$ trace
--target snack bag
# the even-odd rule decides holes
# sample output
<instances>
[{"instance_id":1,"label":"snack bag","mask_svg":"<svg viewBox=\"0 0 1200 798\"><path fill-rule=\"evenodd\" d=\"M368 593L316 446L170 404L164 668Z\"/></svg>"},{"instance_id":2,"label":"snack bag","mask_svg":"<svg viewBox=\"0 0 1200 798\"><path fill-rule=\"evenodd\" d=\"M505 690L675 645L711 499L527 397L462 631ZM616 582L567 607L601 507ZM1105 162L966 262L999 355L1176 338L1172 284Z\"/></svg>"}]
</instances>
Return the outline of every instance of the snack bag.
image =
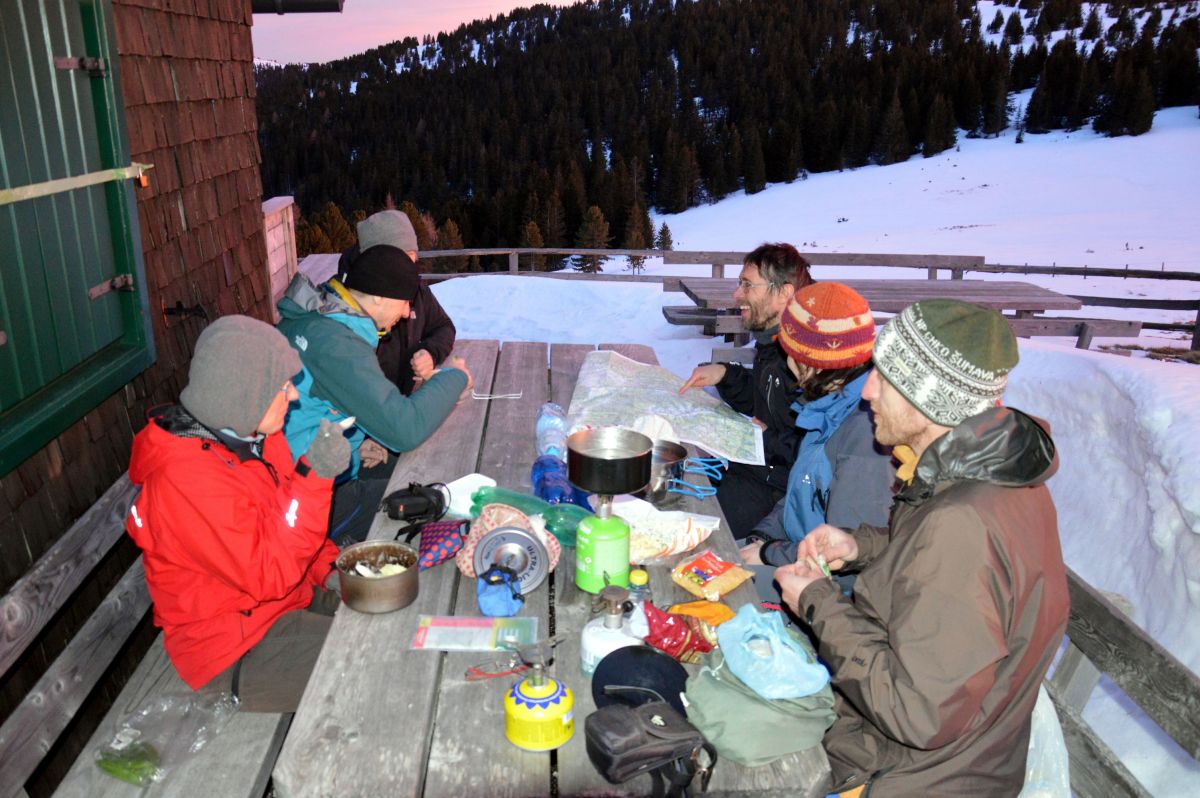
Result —
<instances>
[{"instance_id":1,"label":"snack bag","mask_svg":"<svg viewBox=\"0 0 1200 798\"><path fill-rule=\"evenodd\" d=\"M691 602L676 604L668 608L668 612L675 614L694 616L714 627L718 626L735 617L734 611L723 603L704 600L699 600Z\"/></svg>"},{"instance_id":2,"label":"snack bag","mask_svg":"<svg viewBox=\"0 0 1200 798\"><path fill-rule=\"evenodd\" d=\"M648 603L642 604L649 629L649 633L644 638L645 642L682 662L691 663L699 663L702 655L712 650L716 639L716 633L710 626L694 616L678 615L665 612Z\"/></svg>"},{"instance_id":3,"label":"snack bag","mask_svg":"<svg viewBox=\"0 0 1200 798\"><path fill-rule=\"evenodd\" d=\"M708 548L695 556L682 561L672 569L672 578L674 582L695 596L712 601L717 601L724 595L736 588L752 576L751 572L733 563L723 560Z\"/></svg>"}]
</instances>

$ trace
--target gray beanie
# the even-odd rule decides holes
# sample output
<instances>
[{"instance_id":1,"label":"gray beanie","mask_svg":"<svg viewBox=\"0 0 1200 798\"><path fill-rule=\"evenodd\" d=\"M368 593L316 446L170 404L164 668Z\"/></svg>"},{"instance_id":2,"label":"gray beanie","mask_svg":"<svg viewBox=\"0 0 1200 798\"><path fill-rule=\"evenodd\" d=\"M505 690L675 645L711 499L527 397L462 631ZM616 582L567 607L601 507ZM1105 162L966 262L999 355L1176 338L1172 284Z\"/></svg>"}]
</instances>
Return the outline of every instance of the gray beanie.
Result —
<instances>
[{"instance_id":1,"label":"gray beanie","mask_svg":"<svg viewBox=\"0 0 1200 798\"><path fill-rule=\"evenodd\" d=\"M373 246L384 244L395 247L405 252L418 250L417 238L409 217L404 212L392 209L382 211L372 215L357 224L358 244L359 251L364 253Z\"/></svg>"},{"instance_id":2,"label":"gray beanie","mask_svg":"<svg viewBox=\"0 0 1200 798\"><path fill-rule=\"evenodd\" d=\"M180 402L193 417L212 430L228 429L242 437L252 437L271 403L285 382L301 371L302 365L299 356L279 331L265 322L244 315L229 315L217 319L204 330L197 340L189 371L189 383L180 394Z\"/></svg>"},{"instance_id":3,"label":"gray beanie","mask_svg":"<svg viewBox=\"0 0 1200 798\"><path fill-rule=\"evenodd\" d=\"M1019 354L1016 340L1006 319L998 312L958 300L930 299L912 304L888 322L878 334L874 344L873 357L877 370L920 412L935 423L954 428L968 418L996 405L1005 390L1009 373L1018 362Z\"/></svg>"}]
</instances>

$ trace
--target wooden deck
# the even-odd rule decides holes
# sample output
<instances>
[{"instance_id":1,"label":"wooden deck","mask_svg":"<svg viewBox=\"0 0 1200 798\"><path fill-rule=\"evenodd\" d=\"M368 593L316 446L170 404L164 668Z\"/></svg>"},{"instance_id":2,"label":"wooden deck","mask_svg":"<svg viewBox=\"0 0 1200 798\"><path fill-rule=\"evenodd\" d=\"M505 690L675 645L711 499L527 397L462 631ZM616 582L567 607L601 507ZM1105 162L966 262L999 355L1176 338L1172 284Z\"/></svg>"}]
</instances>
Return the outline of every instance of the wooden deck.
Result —
<instances>
[{"instance_id":1,"label":"wooden deck","mask_svg":"<svg viewBox=\"0 0 1200 798\"><path fill-rule=\"evenodd\" d=\"M421 574L420 595L414 604L393 614L371 616L340 609L273 773L276 793L283 798L300 796L365 795L413 796L650 795L649 777L611 786L595 772L586 755L582 722L594 708L588 679L580 670L579 633L590 616L592 596L575 588L573 550L566 548L552 579L530 594L521 614L539 616L541 635L565 634L551 672L575 692L575 733L572 740L554 753L532 753L516 748L505 740L502 700L511 680L465 681L465 668L490 659L485 653L443 653L408 649L421 614L478 616L474 582L462 578L451 560ZM551 399L568 406L580 365L592 346L459 340L455 352L468 360L479 393L521 394L520 399L464 400L438 432L417 450L401 456L391 483L447 481L475 471L494 477L502 487L530 490L529 468L535 454L534 426L541 403ZM828 785L828 762L818 746L753 771L722 760L715 769L708 795L823 796ZM662 603L691 598L671 583L664 567L651 569L652 589ZM645 362L656 362L652 349L641 345L600 345ZM707 543L729 559L737 555L731 536L724 528ZM393 537L399 524L380 515L372 529L372 538ZM692 510L719 515L716 502L685 499ZM727 598L733 606L755 599L749 584Z\"/></svg>"}]
</instances>

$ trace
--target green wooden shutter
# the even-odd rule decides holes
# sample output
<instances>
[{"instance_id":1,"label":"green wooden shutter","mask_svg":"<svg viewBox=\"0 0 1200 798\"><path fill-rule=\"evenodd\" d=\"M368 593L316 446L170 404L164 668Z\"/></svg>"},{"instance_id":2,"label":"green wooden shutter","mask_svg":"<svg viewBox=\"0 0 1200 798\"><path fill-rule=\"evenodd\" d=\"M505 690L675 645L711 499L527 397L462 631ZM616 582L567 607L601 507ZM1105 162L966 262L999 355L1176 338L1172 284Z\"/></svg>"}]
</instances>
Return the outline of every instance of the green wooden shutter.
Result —
<instances>
[{"instance_id":1,"label":"green wooden shutter","mask_svg":"<svg viewBox=\"0 0 1200 798\"><path fill-rule=\"evenodd\" d=\"M128 180L110 181L0 205L0 475L10 470L154 361L133 193ZM32 187L130 165L118 77L110 0L7 0L0 18L0 182L0 190Z\"/></svg>"}]
</instances>

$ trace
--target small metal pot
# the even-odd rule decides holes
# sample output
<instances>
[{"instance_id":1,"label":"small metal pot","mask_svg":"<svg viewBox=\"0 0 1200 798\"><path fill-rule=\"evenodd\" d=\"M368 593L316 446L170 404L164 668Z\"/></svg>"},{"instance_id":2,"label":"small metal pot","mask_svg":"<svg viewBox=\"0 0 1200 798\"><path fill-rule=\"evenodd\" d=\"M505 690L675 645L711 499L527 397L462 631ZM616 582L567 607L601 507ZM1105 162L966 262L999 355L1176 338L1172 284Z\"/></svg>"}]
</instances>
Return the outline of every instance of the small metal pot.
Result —
<instances>
[{"instance_id":1,"label":"small metal pot","mask_svg":"<svg viewBox=\"0 0 1200 798\"><path fill-rule=\"evenodd\" d=\"M686 449L678 443L663 440L654 442L650 482L644 493L639 497L658 505L664 505L678 500L680 494L669 492L671 480L682 479L687 453Z\"/></svg>"},{"instance_id":2,"label":"small metal pot","mask_svg":"<svg viewBox=\"0 0 1200 798\"><path fill-rule=\"evenodd\" d=\"M630 493L645 489L650 481L653 442L645 435L617 427L600 427L577 432L567 438L569 480L578 487L596 494L611 495Z\"/></svg>"},{"instance_id":3,"label":"small metal pot","mask_svg":"<svg viewBox=\"0 0 1200 798\"><path fill-rule=\"evenodd\" d=\"M339 577L341 600L350 608L360 612L374 614L390 612L407 606L415 600L418 594L418 554L412 547L399 542L383 540L368 540L348 546L339 555L336 562ZM397 563L406 567L404 572L387 576L371 577L364 576L355 571L355 566L360 561L376 569L388 563Z\"/></svg>"}]
</instances>

